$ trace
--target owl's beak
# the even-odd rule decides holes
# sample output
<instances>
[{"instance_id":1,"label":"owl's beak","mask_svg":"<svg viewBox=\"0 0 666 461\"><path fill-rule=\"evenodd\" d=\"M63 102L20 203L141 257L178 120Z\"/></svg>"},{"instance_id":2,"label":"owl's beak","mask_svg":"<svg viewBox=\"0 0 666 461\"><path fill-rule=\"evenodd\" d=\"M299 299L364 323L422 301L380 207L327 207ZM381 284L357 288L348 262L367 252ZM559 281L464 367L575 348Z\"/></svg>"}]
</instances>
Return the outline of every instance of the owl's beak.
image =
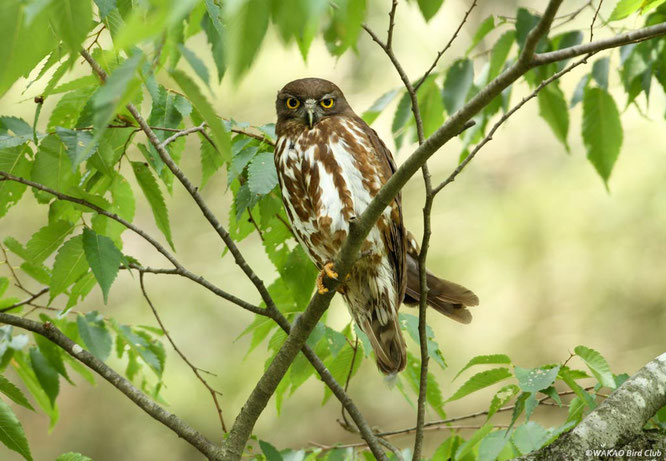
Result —
<instances>
[{"instance_id":1,"label":"owl's beak","mask_svg":"<svg viewBox=\"0 0 666 461\"><path fill-rule=\"evenodd\" d=\"M312 129L314 125L317 121L317 113L315 112L316 106L316 101L312 99L305 100L305 108L307 116L307 120L309 128Z\"/></svg>"}]
</instances>

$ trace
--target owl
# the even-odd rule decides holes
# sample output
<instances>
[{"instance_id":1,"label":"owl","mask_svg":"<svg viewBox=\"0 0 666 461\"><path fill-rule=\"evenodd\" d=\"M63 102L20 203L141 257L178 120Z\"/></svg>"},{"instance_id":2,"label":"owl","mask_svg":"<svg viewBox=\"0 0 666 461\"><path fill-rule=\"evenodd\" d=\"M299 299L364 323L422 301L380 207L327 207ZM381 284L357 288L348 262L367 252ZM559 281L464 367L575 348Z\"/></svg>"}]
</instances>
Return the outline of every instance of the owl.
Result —
<instances>
[{"instance_id":1,"label":"owl","mask_svg":"<svg viewBox=\"0 0 666 461\"><path fill-rule=\"evenodd\" d=\"M304 78L287 83L278 93L276 101L277 121L276 128L277 138L274 159L284 205L295 236L320 271L316 285L321 294L327 291L322 282L324 274L334 279L338 277L333 264L349 232L350 222L362 214L370 202L395 171L396 166L391 153L379 136L351 108L339 87L327 80L316 78ZM367 336L373 348L378 368L387 376L399 372L406 367L406 348L398 318L398 309L402 303L413 305L419 302L418 246L414 238L404 227L400 194L385 210L362 244L359 257L338 289L344 299L355 322ZM472 319L467 307L477 305L479 300L471 291L457 284L443 280L428 272L428 304L443 314L466 324Z\"/></svg>"}]
</instances>

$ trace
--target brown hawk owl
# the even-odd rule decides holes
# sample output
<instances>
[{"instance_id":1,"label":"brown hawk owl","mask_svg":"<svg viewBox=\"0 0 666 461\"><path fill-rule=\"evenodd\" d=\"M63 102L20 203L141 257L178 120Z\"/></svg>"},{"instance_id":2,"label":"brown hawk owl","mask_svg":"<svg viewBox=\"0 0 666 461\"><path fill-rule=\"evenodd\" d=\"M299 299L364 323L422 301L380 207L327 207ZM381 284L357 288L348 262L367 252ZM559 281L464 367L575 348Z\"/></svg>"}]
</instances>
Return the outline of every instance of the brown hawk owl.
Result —
<instances>
[{"instance_id":1,"label":"brown hawk owl","mask_svg":"<svg viewBox=\"0 0 666 461\"><path fill-rule=\"evenodd\" d=\"M321 271L318 281L319 292L327 291L322 282L323 273L337 279L333 263L348 234L350 221L364 212L369 203L396 169L391 153L374 130L353 112L340 89L332 82L316 78L305 78L289 82L277 95L276 106L278 118L276 130L278 136L274 158L284 204L295 235L310 257ZM355 321L370 339L379 369L387 375L404 370L406 363L406 348L398 320L398 310L401 303L415 304L419 301L418 248L415 239L404 228L400 194L384 212L363 243L359 257L348 277L339 288ZM466 307L478 304L478 298L466 288L438 278L428 272L428 304L443 314L466 324L472 319Z\"/></svg>"}]
</instances>

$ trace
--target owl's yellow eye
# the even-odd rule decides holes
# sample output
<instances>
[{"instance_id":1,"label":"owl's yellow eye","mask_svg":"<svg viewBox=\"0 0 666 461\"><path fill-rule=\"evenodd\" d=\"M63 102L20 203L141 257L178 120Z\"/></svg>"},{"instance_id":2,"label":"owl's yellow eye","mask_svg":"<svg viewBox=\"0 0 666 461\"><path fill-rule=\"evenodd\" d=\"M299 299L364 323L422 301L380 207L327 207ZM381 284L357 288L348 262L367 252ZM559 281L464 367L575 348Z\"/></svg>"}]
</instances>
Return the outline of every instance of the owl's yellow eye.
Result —
<instances>
[{"instance_id":1,"label":"owl's yellow eye","mask_svg":"<svg viewBox=\"0 0 666 461\"><path fill-rule=\"evenodd\" d=\"M320 104L323 108L328 109L332 108L334 104L334 100L331 98L326 98L322 100L321 99Z\"/></svg>"},{"instance_id":2,"label":"owl's yellow eye","mask_svg":"<svg viewBox=\"0 0 666 461\"><path fill-rule=\"evenodd\" d=\"M293 110L299 107L300 103L300 101L299 100L295 98L289 97L286 101L286 105L288 108Z\"/></svg>"}]
</instances>

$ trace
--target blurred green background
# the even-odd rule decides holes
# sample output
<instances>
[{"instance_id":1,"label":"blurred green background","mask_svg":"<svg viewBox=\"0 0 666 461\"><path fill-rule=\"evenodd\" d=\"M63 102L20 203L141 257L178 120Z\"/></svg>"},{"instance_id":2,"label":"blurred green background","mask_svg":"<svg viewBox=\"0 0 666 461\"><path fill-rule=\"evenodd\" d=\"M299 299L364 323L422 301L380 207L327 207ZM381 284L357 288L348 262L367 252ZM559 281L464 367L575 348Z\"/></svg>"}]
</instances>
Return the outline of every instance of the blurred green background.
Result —
<instances>
[{"instance_id":1,"label":"blurred green background","mask_svg":"<svg viewBox=\"0 0 666 461\"><path fill-rule=\"evenodd\" d=\"M632 373L666 349L666 148L664 142L664 93L656 90L647 109L643 95L639 101L643 114L632 106L623 111L624 143L607 191L585 156L580 136L581 105L571 110L570 156L538 115L536 101L530 102L504 125L459 178L439 195L433 210L433 236L428 267L438 274L472 288L482 299L469 326L456 324L432 312L428 318L450 367L445 371L433 369L446 398L463 382L451 381L462 365L477 354L506 353L523 368L564 360L579 343L602 352L615 373ZM24 426L36 460L49 460L66 451L78 451L97 460L172 460L199 459L199 455L103 380L93 387L79 379L76 387L61 382L60 421L48 436L48 417L14 407ZM247 356L248 338L236 339L252 320L252 316L183 279L147 275L147 287L175 341L195 364L218 375L210 380L223 394L221 402L228 427L260 375L267 356L264 344ZM359 42L358 53L332 58L319 39L304 63L295 45L285 48L271 29L264 46L250 73L236 87L227 79L213 88L215 108L220 115L259 125L274 121L274 100L277 90L292 79L314 75L337 82L358 114L368 108L377 97L402 83L386 57L366 35ZM285 403L278 417L273 400L256 425L255 434L281 448L358 441L337 424L341 408L334 398L321 408L323 385L313 378ZM187 194L177 185L168 201L178 256L185 265L233 293L258 303L259 297L228 254L220 259L223 247ZM468 2L448 0L440 13L426 27L415 5L401 1L395 33L395 51L412 78L422 74L462 18ZM348 390L372 425L387 431L414 425L415 413L396 388L389 387L371 360L366 360ZM218 436L218 421L208 393L168 345L164 396L172 410L212 439ZM137 277L122 271L105 306L97 287L80 310L98 310L128 324L156 324L140 292ZM0 239L11 235L24 243L48 218L28 192L0 223ZM516 2L481 2L438 68L445 68L466 49L475 28L489 13L514 15ZM39 89L32 88L22 95L24 80L0 100L2 114L32 119ZM423 187L418 174L402 192L407 228L421 236ZM213 210L226 220L231 198L222 172L202 192ZM239 245L253 267L266 282L275 278L258 238L253 235ZM444 179L457 164L460 144L456 139L438 152L429 163L435 181ZM450 417L488 408L491 391L471 395L445 407ZM127 232L124 251L150 266L166 265L142 240ZM181 167L197 181L199 177L198 142L189 138ZM385 33L387 2L371 2L369 23L376 31ZM146 201L137 194L137 224L159 236ZM334 300L327 322L341 328L351 320L339 297ZM395 101L373 125L388 145ZM536 419L544 423L564 420L566 410L537 411ZM584 69L578 68L562 80L562 87L569 98ZM443 429L426 435L426 449L430 453L449 432ZM611 87L622 109L625 99L611 64ZM200 56L208 56L202 36L189 45ZM413 144L394 152L398 165L410 154ZM585 29L589 24L589 12L569 25ZM19 460L19 456L0 447L0 460ZM511 98L515 102L529 91L520 84ZM392 439L398 446L411 446L411 436ZM54 102L47 100L41 118L45 122ZM520 2L540 9L542 2ZM495 36L491 35L480 50L487 49ZM600 28L594 38L610 34ZM600 10L607 16L613 2ZM0 266L0 275L7 275L7 268ZM110 361L119 370L122 363Z\"/></svg>"}]
</instances>

